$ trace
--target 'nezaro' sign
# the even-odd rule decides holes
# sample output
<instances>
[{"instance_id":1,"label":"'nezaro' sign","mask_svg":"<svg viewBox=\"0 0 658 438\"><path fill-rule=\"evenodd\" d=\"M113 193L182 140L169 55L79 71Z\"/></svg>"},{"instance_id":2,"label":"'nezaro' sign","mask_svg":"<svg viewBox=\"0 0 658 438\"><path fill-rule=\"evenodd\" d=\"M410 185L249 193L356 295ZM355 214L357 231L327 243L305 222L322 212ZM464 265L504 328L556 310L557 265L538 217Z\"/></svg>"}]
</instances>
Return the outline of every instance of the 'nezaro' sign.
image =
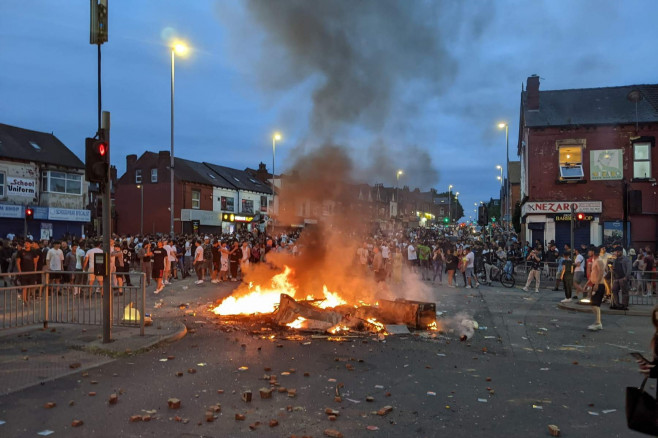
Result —
<instances>
[{"instance_id":1,"label":"'nezaro' sign","mask_svg":"<svg viewBox=\"0 0 658 438\"><path fill-rule=\"evenodd\" d=\"M533 201L524 203L522 210L522 215L531 214L555 214L570 213L573 204L575 212L590 213L602 213L602 201L588 201L566 202L559 202L553 201L543 202L537 202Z\"/></svg>"}]
</instances>

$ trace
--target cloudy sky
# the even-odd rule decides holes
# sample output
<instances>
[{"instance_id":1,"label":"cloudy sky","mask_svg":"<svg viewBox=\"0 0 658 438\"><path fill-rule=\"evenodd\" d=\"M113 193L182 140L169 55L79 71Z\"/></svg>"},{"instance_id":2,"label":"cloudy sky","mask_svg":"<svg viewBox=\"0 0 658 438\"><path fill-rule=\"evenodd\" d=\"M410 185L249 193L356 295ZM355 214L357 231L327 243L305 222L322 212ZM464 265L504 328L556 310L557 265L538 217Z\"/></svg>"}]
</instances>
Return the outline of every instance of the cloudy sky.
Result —
<instances>
[{"instance_id":1,"label":"cloudy sky","mask_svg":"<svg viewBox=\"0 0 658 438\"><path fill-rule=\"evenodd\" d=\"M655 83L658 3L654 1L559 0L481 1L333 0L209 1L137 0L109 2L109 42L102 46L103 74L103 109L112 113L112 161L123 174L126 154L169 149L171 39L178 36L192 46L189 56L176 58L176 155L192 160L207 161L238 168L255 167L262 161L272 168L271 134L278 129L284 138L277 146L276 171L287 169L303 153L328 143L344 145L354 158L357 179L394 186L396 169L405 170L399 184L443 191L453 184L469 217L475 202L497 196L496 165L505 163L505 134L495 126L502 121L509 122L511 159L515 159L521 88L530 74L539 74L543 90ZM52 132L83 159L85 137L94 135L97 121L96 47L89 44L89 2L83 1L3 0L0 4L0 122L34 130Z\"/></svg>"}]
</instances>

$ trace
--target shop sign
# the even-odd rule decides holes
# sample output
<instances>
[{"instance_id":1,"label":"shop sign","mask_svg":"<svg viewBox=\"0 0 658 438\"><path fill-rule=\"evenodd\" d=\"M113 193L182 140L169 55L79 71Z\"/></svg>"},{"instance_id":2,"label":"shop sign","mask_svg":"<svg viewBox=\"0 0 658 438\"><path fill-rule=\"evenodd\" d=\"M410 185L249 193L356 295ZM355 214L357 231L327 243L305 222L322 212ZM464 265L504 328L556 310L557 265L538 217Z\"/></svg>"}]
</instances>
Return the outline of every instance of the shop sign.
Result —
<instances>
[{"instance_id":1,"label":"shop sign","mask_svg":"<svg viewBox=\"0 0 658 438\"><path fill-rule=\"evenodd\" d=\"M48 217L49 220L75 221L80 222L89 222L91 218L90 215L90 210L64 209L66 208L49 208Z\"/></svg>"},{"instance_id":2,"label":"shop sign","mask_svg":"<svg viewBox=\"0 0 658 438\"><path fill-rule=\"evenodd\" d=\"M13 177L8 177L7 182L7 191L8 195L32 198L36 197L36 180L32 179L28 179Z\"/></svg>"},{"instance_id":3,"label":"shop sign","mask_svg":"<svg viewBox=\"0 0 658 438\"><path fill-rule=\"evenodd\" d=\"M554 221L558 222L565 221L571 221L571 215L569 212L568 214L558 215L554 216ZM593 221L594 217L593 215L584 215L583 219L580 220L582 221Z\"/></svg>"},{"instance_id":4,"label":"shop sign","mask_svg":"<svg viewBox=\"0 0 658 438\"><path fill-rule=\"evenodd\" d=\"M623 176L623 164L622 160L623 156L623 149L613 149L609 150L590 150L590 180L621 180Z\"/></svg>"},{"instance_id":5,"label":"shop sign","mask_svg":"<svg viewBox=\"0 0 658 438\"><path fill-rule=\"evenodd\" d=\"M533 214L552 214L569 213L573 204L575 212L590 213L602 213L602 201L575 201L568 202L545 201L537 202L533 201L524 203L522 210L522 215Z\"/></svg>"},{"instance_id":6,"label":"shop sign","mask_svg":"<svg viewBox=\"0 0 658 438\"><path fill-rule=\"evenodd\" d=\"M25 207L20 205L8 205L0 204L0 217L5 218L24 218L24 211Z\"/></svg>"}]
</instances>

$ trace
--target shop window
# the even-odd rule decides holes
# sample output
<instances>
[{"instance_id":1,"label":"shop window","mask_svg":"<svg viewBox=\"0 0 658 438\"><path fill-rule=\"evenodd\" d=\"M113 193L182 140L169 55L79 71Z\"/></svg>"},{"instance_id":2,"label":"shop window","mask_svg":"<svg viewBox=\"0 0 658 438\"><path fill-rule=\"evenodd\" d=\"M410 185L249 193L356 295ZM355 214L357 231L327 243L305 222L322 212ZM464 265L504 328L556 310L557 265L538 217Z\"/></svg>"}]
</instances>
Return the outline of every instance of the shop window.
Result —
<instances>
[{"instance_id":1,"label":"shop window","mask_svg":"<svg viewBox=\"0 0 658 438\"><path fill-rule=\"evenodd\" d=\"M157 183L158 179L158 170L157 168L153 168L152 170L151 168L151 183Z\"/></svg>"},{"instance_id":2,"label":"shop window","mask_svg":"<svg viewBox=\"0 0 658 438\"><path fill-rule=\"evenodd\" d=\"M648 143L633 143L633 175L635 179L648 179L652 178L651 167L651 144L647 142Z\"/></svg>"},{"instance_id":3,"label":"shop window","mask_svg":"<svg viewBox=\"0 0 658 438\"><path fill-rule=\"evenodd\" d=\"M583 154L581 145L558 145L559 157L560 179L565 180L578 180L584 178L584 174L582 162L582 158Z\"/></svg>"},{"instance_id":4,"label":"shop window","mask_svg":"<svg viewBox=\"0 0 658 438\"><path fill-rule=\"evenodd\" d=\"M141 169L136 169L135 172L135 183L137 184L141 184L142 182L142 173Z\"/></svg>"},{"instance_id":5,"label":"shop window","mask_svg":"<svg viewBox=\"0 0 658 438\"><path fill-rule=\"evenodd\" d=\"M196 190L192 190L192 209L200 209L200 200L201 196L200 191Z\"/></svg>"}]
</instances>

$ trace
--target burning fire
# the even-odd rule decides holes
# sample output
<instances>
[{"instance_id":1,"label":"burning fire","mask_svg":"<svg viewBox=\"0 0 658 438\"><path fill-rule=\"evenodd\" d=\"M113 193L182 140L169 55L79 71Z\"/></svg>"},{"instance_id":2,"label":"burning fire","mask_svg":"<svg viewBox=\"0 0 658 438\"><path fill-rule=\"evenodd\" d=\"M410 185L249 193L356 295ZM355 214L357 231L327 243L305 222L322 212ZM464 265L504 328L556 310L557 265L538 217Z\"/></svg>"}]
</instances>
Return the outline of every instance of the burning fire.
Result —
<instances>
[{"instance_id":1,"label":"burning fire","mask_svg":"<svg viewBox=\"0 0 658 438\"><path fill-rule=\"evenodd\" d=\"M377 319L372 318L368 318L367 321L369 323L374 327L377 332L382 332L386 333L385 327L384 324L381 323L376 320Z\"/></svg>"},{"instance_id":2,"label":"burning fire","mask_svg":"<svg viewBox=\"0 0 658 438\"><path fill-rule=\"evenodd\" d=\"M293 328L297 329L302 328L304 321L306 321L306 318L300 317L299 316L296 320L291 323L287 324L287 326Z\"/></svg>"},{"instance_id":3,"label":"burning fire","mask_svg":"<svg viewBox=\"0 0 658 438\"><path fill-rule=\"evenodd\" d=\"M284 272L276 275L272 278L270 287L263 287L249 283L247 295L236 297L232 296L228 297L218 306L212 311L216 314L221 315L253 314L262 313L270 313L274 312L280 300L280 294L286 294L295 299L297 292L296 288L290 281L290 277L293 272L291 268L285 266ZM323 288L323 297L313 304L320 308L325 309L347 304L337 293L330 292L325 285ZM312 295L308 295L306 299L311 300L317 299Z\"/></svg>"},{"instance_id":4,"label":"burning fire","mask_svg":"<svg viewBox=\"0 0 658 438\"><path fill-rule=\"evenodd\" d=\"M427 330L434 331L438 331L438 326L436 321L433 322L427 326Z\"/></svg>"}]
</instances>

